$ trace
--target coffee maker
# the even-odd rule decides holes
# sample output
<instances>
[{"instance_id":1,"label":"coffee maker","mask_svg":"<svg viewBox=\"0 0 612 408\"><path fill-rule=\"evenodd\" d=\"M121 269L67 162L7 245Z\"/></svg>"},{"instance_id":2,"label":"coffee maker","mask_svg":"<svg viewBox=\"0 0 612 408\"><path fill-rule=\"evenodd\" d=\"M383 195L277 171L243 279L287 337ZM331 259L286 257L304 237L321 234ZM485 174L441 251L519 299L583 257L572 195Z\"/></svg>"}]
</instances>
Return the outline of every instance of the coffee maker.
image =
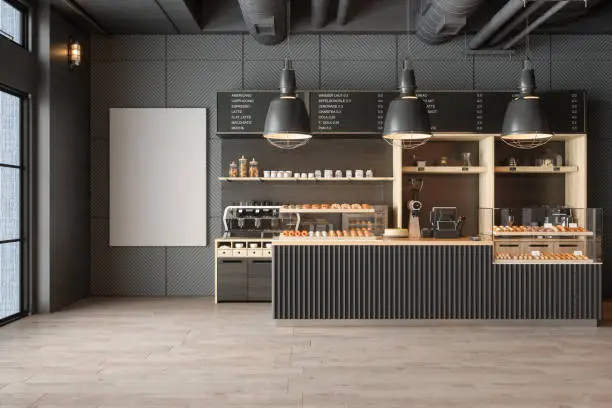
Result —
<instances>
[{"instance_id":1,"label":"coffee maker","mask_svg":"<svg viewBox=\"0 0 612 408\"><path fill-rule=\"evenodd\" d=\"M408 202L407 206L409 214L409 238L421 238L421 233L419 217L423 206L419 199L420 192L422 191L423 185L423 179L412 178L410 181L410 185L411 195L412 199Z\"/></svg>"}]
</instances>

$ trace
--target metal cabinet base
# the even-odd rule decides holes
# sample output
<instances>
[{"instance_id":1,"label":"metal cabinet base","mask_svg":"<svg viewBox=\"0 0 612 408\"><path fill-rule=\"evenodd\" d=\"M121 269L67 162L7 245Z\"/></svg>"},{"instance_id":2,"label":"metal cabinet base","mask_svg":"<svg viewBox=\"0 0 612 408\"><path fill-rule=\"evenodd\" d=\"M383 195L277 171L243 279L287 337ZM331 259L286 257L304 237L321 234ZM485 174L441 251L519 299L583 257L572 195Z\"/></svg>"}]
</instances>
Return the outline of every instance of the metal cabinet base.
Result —
<instances>
[{"instance_id":1,"label":"metal cabinet base","mask_svg":"<svg viewBox=\"0 0 612 408\"><path fill-rule=\"evenodd\" d=\"M521 264L503 265L493 264L491 246L432 245L412 246L374 245L312 245L304 246L283 245L274 249L273 315L275 319L390 319L415 320L419 319L496 320L564 321L570 323L576 320L596 320L601 318L602 309L601 288L602 264Z\"/></svg>"},{"instance_id":2,"label":"metal cabinet base","mask_svg":"<svg viewBox=\"0 0 612 408\"><path fill-rule=\"evenodd\" d=\"M220 258L217 261L216 296L217 302L271 302L272 259L263 259L230 258L226 259Z\"/></svg>"}]
</instances>

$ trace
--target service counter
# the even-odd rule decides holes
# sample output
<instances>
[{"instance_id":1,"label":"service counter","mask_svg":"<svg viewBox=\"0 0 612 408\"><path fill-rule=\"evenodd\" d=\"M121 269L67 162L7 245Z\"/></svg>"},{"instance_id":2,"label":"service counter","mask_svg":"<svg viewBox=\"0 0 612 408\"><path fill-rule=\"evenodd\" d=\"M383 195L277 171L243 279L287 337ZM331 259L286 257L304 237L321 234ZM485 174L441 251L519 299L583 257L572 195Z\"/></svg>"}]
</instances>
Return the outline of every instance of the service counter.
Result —
<instances>
[{"instance_id":1,"label":"service counter","mask_svg":"<svg viewBox=\"0 0 612 408\"><path fill-rule=\"evenodd\" d=\"M556 321L562 324L596 324L601 317L601 263L581 262L494 263L493 242L488 240L474 241L467 239L423 239L415 240L394 239L384 240L327 241L321 240L273 241L273 316L280 322L319 320L412 321L447 319L489 321Z\"/></svg>"}]
</instances>

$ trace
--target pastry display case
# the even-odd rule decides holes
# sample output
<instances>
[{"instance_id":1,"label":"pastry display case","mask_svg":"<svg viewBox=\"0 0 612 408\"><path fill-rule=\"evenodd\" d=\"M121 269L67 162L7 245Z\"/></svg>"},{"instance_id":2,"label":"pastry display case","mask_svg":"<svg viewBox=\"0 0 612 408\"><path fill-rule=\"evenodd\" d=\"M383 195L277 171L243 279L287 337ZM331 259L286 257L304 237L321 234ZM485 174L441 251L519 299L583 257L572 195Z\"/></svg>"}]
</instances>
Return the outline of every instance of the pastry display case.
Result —
<instances>
[{"instance_id":1,"label":"pastry display case","mask_svg":"<svg viewBox=\"0 0 612 408\"><path fill-rule=\"evenodd\" d=\"M494 244L493 255L495 263L592 263L602 261L603 210L600 208L573 208L561 206L543 206L539 207L509 208L497 208L493 210L483 210L492 216L490 232Z\"/></svg>"}]
</instances>

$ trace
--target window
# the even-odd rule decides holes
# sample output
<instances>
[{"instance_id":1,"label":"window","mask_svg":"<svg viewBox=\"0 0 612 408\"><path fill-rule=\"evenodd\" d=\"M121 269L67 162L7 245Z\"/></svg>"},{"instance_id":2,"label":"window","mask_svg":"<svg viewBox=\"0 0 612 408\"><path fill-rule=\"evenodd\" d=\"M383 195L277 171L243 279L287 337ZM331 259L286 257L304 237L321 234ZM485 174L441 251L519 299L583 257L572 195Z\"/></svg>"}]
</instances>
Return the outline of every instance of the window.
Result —
<instances>
[{"instance_id":1,"label":"window","mask_svg":"<svg viewBox=\"0 0 612 408\"><path fill-rule=\"evenodd\" d=\"M23 313L23 284L24 278L22 257L23 251L22 218L24 202L22 194L23 166L21 155L23 135L22 118L23 100L21 96L0 90L0 322Z\"/></svg>"},{"instance_id":2,"label":"window","mask_svg":"<svg viewBox=\"0 0 612 408\"><path fill-rule=\"evenodd\" d=\"M23 8L21 7L15 2L7 0L0 0L0 35L1 35L18 44L25 46L25 30L26 14Z\"/></svg>"}]
</instances>

